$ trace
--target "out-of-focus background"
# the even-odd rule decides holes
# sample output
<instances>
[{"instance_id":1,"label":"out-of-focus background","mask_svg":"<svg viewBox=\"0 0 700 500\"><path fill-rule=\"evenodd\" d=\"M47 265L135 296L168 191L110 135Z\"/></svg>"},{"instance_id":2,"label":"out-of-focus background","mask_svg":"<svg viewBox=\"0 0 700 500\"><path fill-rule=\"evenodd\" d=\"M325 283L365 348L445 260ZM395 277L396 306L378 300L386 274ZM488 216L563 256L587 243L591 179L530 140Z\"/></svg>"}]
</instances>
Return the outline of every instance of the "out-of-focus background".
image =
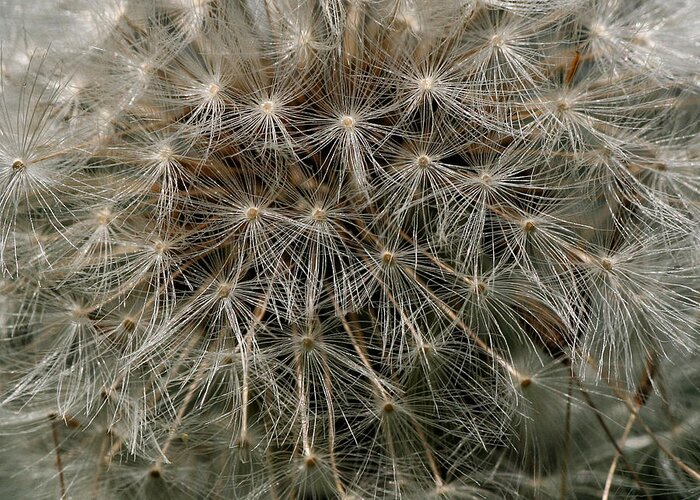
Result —
<instances>
[{"instance_id":1,"label":"out-of-focus background","mask_svg":"<svg viewBox=\"0 0 700 500\"><path fill-rule=\"evenodd\" d=\"M0 0L0 42L2 46L2 70L4 75L9 76L15 72L24 73L31 56L47 56L50 62L69 62L92 45L97 43L110 25L109 20L117 18L117 14L124 4L121 0L35 0L31 1L19 0Z\"/></svg>"}]
</instances>

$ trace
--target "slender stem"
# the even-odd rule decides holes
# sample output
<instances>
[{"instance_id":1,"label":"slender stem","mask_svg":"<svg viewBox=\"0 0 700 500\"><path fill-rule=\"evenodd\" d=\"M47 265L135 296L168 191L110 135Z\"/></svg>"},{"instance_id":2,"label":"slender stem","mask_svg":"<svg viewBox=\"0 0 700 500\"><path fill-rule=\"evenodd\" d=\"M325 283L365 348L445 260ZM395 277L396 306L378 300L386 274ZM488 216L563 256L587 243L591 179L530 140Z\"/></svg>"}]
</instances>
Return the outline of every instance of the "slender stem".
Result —
<instances>
[{"instance_id":1,"label":"slender stem","mask_svg":"<svg viewBox=\"0 0 700 500\"><path fill-rule=\"evenodd\" d=\"M638 413L639 409L638 404L638 395L632 396L616 387L610 380L606 370L601 367L589 356L587 356L587 362L595 369L599 370L604 376L608 384L612 389L614 394L624 403L632 414L635 414L638 422L662 452L677 466L696 481L700 481L700 473L687 464L664 445L658 438L652 429L646 424Z\"/></svg>"},{"instance_id":2,"label":"slender stem","mask_svg":"<svg viewBox=\"0 0 700 500\"><path fill-rule=\"evenodd\" d=\"M254 320L247 331L243 343L239 344L241 361L243 371L241 393L241 429L239 438L242 445L247 443L248 435L248 417L250 392L249 369L248 354L252 351L254 338L256 329L262 320L266 312L272 291L269 287L262 301L254 310Z\"/></svg>"},{"instance_id":3,"label":"slender stem","mask_svg":"<svg viewBox=\"0 0 700 500\"><path fill-rule=\"evenodd\" d=\"M60 442L57 418L56 414L51 414L49 418L51 422L52 434L53 441L56 458L56 464L58 475L60 490L60 498L62 499L66 498L66 488L64 474L64 470L61 451L60 447L61 443Z\"/></svg>"},{"instance_id":4,"label":"slender stem","mask_svg":"<svg viewBox=\"0 0 700 500\"><path fill-rule=\"evenodd\" d=\"M561 470L560 487L560 499L565 500L567 492L568 472L569 449L571 437L570 435L571 431L571 408L572 386L572 381L569 377L567 385L566 415L565 418L565 437L563 453L563 461Z\"/></svg>"},{"instance_id":5,"label":"slender stem","mask_svg":"<svg viewBox=\"0 0 700 500\"><path fill-rule=\"evenodd\" d=\"M403 266L403 268L414 280L429 296L443 313L447 315L456 326L466 334L474 342L477 347L508 372L512 376L517 380L521 381L529 378L516 369L514 365L510 363L502 356L498 353L481 338L467 325L463 321L456 312L440 299L416 273L413 269L408 266Z\"/></svg>"},{"instance_id":6,"label":"slender stem","mask_svg":"<svg viewBox=\"0 0 700 500\"><path fill-rule=\"evenodd\" d=\"M91 494L92 498L100 498L101 483L101 478L104 468L105 464L103 458L108 449L109 441L108 442L109 433L106 433L102 436L99 454L100 459L97 460L95 476L93 480L93 486Z\"/></svg>"},{"instance_id":7,"label":"slender stem","mask_svg":"<svg viewBox=\"0 0 700 500\"><path fill-rule=\"evenodd\" d=\"M302 449L305 456L311 456L312 452L309 437L309 419L306 390L304 382L304 352L298 352L295 359L296 369L297 394L301 417ZM296 325L292 325L292 332L294 336L300 336Z\"/></svg>"},{"instance_id":8,"label":"slender stem","mask_svg":"<svg viewBox=\"0 0 700 500\"><path fill-rule=\"evenodd\" d=\"M603 493L601 500L608 500L616 468L621 454L618 450L621 450L621 447L627 439L631 431L637 414L631 413L628 418L624 431L616 450L607 475Z\"/></svg>"},{"instance_id":9,"label":"slender stem","mask_svg":"<svg viewBox=\"0 0 700 500\"><path fill-rule=\"evenodd\" d=\"M635 397L636 411L638 412L645 403L652 388L652 380L656 371L655 356L649 354L645 367L644 372L638 386ZM634 423L639 413L630 413L628 420L612 461L610 466L603 493L602 500L608 500L614 475L620 455L619 451L624 445L632 429Z\"/></svg>"},{"instance_id":10,"label":"slender stem","mask_svg":"<svg viewBox=\"0 0 700 500\"><path fill-rule=\"evenodd\" d=\"M398 264L408 276L418 285L423 289L430 298L446 316L475 343L476 346L502 367L512 376L517 380L522 381L528 377L521 373L510 363L498 353L481 338L467 325L462 320L457 313L438 297L432 289L428 286L424 280L419 277L414 269L407 265ZM358 226L362 228L364 236L374 242L378 248L385 248L380 238L371 232L361 220L357 220ZM383 283L381 279L378 279L379 283ZM365 262L369 262L366 257Z\"/></svg>"},{"instance_id":11,"label":"slender stem","mask_svg":"<svg viewBox=\"0 0 700 500\"><path fill-rule=\"evenodd\" d=\"M351 341L358 355L371 376L369 377L380 399L387 403L391 403L391 398L386 391L380 382L380 378L372 366L367 355L367 349L361 336L357 335L345 317L341 317L342 324ZM410 415L409 419L416 431L430 468L437 488L442 487L444 483L435 458L424 431L419 422ZM393 440L387 438L387 445L390 453L395 460L396 455ZM382 425L386 427L386 433L389 437L389 418L382 418ZM358 321L354 314L349 314L355 324ZM400 471L394 468L395 473L398 475Z\"/></svg>"},{"instance_id":12,"label":"slender stem","mask_svg":"<svg viewBox=\"0 0 700 500\"><path fill-rule=\"evenodd\" d=\"M190 384L187 392L179 408L167 438L161 449L162 458L155 462L154 468L159 470L164 461L168 464L167 454L176 436L185 414L191 403L196 391L200 386L202 380L208 367L208 363L202 362L197 371L195 378Z\"/></svg>"}]
</instances>

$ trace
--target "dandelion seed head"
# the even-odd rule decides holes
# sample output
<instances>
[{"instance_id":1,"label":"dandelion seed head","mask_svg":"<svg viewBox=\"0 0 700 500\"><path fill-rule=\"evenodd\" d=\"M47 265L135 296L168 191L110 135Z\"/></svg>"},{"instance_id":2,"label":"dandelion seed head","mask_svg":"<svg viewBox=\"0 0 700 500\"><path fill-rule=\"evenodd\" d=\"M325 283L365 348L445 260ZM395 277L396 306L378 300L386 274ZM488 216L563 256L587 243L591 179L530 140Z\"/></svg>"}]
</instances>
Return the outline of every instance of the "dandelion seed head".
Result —
<instances>
[{"instance_id":1,"label":"dandelion seed head","mask_svg":"<svg viewBox=\"0 0 700 500\"><path fill-rule=\"evenodd\" d=\"M582 5L574 0L351 0L303 1L119 0L120 13L78 14L90 37L90 50L72 47L64 68L42 67L30 56L23 81L7 63L28 51L14 49L0 63L0 188L0 450L31 451L21 465L42 483L33 497L264 498L590 497L590 484L610 484L612 494L643 497L647 475L638 483L631 470L676 472L677 466L646 438L643 467L632 452L624 465L616 453L647 434L631 424L616 444L598 421L620 422L628 397L649 390L647 425L661 435L669 429L656 387L673 400L674 349L697 353L698 277L697 87L691 0L593 0ZM22 420L23 431L14 436L5 429ZM0 497L16 494L0 480ZM642 419L647 409L639 406L629 414Z\"/></svg>"},{"instance_id":2,"label":"dandelion seed head","mask_svg":"<svg viewBox=\"0 0 700 500\"><path fill-rule=\"evenodd\" d=\"M109 225L112 220L113 216L111 209L107 208L103 208L98 210L95 216L95 220L100 227L105 227Z\"/></svg>"},{"instance_id":3,"label":"dandelion seed head","mask_svg":"<svg viewBox=\"0 0 700 500\"><path fill-rule=\"evenodd\" d=\"M486 293L488 289L488 285L482 280L478 279L476 279L472 281L471 288L472 293L476 295L482 295Z\"/></svg>"},{"instance_id":4,"label":"dandelion seed head","mask_svg":"<svg viewBox=\"0 0 700 500\"><path fill-rule=\"evenodd\" d=\"M609 34L608 28L603 22L597 21L590 24L588 30L590 37L594 39L602 39L607 38Z\"/></svg>"},{"instance_id":5,"label":"dandelion seed head","mask_svg":"<svg viewBox=\"0 0 700 500\"><path fill-rule=\"evenodd\" d=\"M11 167L14 172L17 172L22 170L25 168L26 164L23 160L19 159L16 159L12 162Z\"/></svg>"},{"instance_id":6,"label":"dandelion seed head","mask_svg":"<svg viewBox=\"0 0 700 500\"><path fill-rule=\"evenodd\" d=\"M91 309L83 304L76 302L72 302L68 307L68 312L71 320L74 324L79 325L84 325L89 323L89 314L91 311Z\"/></svg>"},{"instance_id":7,"label":"dandelion seed head","mask_svg":"<svg viewBox=\"0 0 700 500\"><path fill-rule=\"evenodd\" d=\"M274 101L267 99L261 102L259 106L262 113L267 116L271 116L275 114L275 105Z\"/></svg>"},{"instance_id":8,"label":"dandelion seed head","mask_svg":"<svg viewBox=\"0 0 700 500\"><path fill-rule=\"evenodd\" d=\"M299 47L304 47L310 44L312 40L312 34L310 30L302 27L297 35L296 40L296 45Z\"/></svg>"},{"instance_id":9,"label":"dandelion seed head","mask_svg":"<svg viewBox=\"0 0 700 500\"><path fill-rule=\"evenodd\" d=\"M229 298L233 288L231 284L229 283L220 283L218 287L217 294L218 298L221 299L225 299Z\"/></svg>"},{"instance_id":10,"label":"dandelion seed head","mask_svg":"<svg viewBox=\"0 0 700 500\"><path fill-rule=\"evenodd\" d=\"M320 207L314 207L311 212L311 217L314 221L319 222L324 222L328 219L328 215L326 210Z\"/></svg>"},{"instance_id":11,"label":"dandelion seed head","mask_svg":"<svg viewBox=\"0 0 700 500\"><path fill-rule=\"evenodd\" d=\"M148 78L149 74L152 70L152 65L150 61L143 61L137 65L137 68L140 74L143 78Z\"/></svg>"},{"instance_id":12,"label":"dandelion seed head","mask_svg":"<svg viewBox=\"0 0 700 500\"><path fill-rule=\"evenodd\" d=\"M529 219L524 221L523 225L523 229L526 233L530 233L534 232L537 228L536 224L533 220Z\"/></svg>"},{"instance_id":13,"label":"dandelion seed head","mask_svg":"<svg viewBox=\"0 0 700 500\"><path fill-rule=\"evenodd\" d=\"M239 436L234 442L234 447L239 449L242 450L250 450L252 443L250 439L247 435L243 436Z\"/></svg>"},{"instance_id":14,"label":"dandelion seed head","mask_svg":"<svg viewBox=\"0 0 700 500\"><path fill-rule=\"evenodd\" d=\"M396 256L394 252L388 250L384 250L381 255L381 259L384 266L390 267L396 264Z\"/></svg>"},{"instance_id":15,"label":"dandelion seed head","mask_svg":"<svg viewBox=\"0 0 700 500\"><path fill-rule=\"evenodd\" d=\"M311 336L309 335L305 335L302 339L302 345L303 349L305 352L309 352L313 350L316 344L316 343L315 339Z\"/></svg>"},{"instance_id":16,"label":"dandelion seed head","mask_svg":"<svg viewBox=\"0 0 700 500\"><path fill-rule=\"evenodd\" d=\"M490 42L493 47L497 49L500 49L504 47L506 42L505 41L504 37L500 34L495 34L491 37Z\"/></svg>"},{"instance_id":17,"label":"dandelion seed head","mask_svg":"<svg viewBox=\"0 0 700 500\"><path fill-rule=\"evenodd\" d=\"M424 154L418 157L416 161L417 165L422 169L426 169L427 168L431 165L431 161L430 157Z\"/></svg>"},{"instance_id":18,"label":"dandelion seed head","mask_svg":"<svg viewBox=\"0 0 700 500\"><path fill-rule=\"evenodd\" d=\"M495 182L494 178L490 173L483 171L485 172L480 173L478 177L479 181L480 184L483 189L488 189L494 186Z\"/></svg>"},{"instance_id":19,"label":"dandelion seed head","mask_svg":"<svg viewBox=\"0 0 700 500\"><path fill-rule=\"evenodd\" d=\"M305 457L304 462L304 466L308 469L312 469L316 467L317 463L317 458L315 455L311 454Z\"/></svg>"},{"instance_id":20,"label":"dandelion seed head","mask_svg":"<svg viewBox=\"0 0 700 500\"><path fill-rule=\"evenodd\" d=\"M420 92L426 93L431 92L434 88L436 83L435 79L431 76L426 76L418 80L418 88Z\"/></svg>"},{"instance_id":21,"label":"dandelion seed head","mask_svg":"<svg viewBox=\"0 0 700 500\"><path fill-rule=\"evenodd\" d=\"M612 259L607 257L601 259L600 262L602 268L607 271L612 271L614 266L614 263Z\"/></svg>"},{"instance_id":22,"label":"dandelion seed head","mask_svg":"<svg viewBox=\"0 0 700 500\"><path fill-rule=\"evenodd\" d=\"M347 130L349 129L353 129L355 127L356 121L354 117L350 115L345 115L340 118L340 123L343 128Z\"/></svg>"},{"instance_id":23,"label":"dandelion seed head","mask_svg":"<svg viewBox=\"0 0 700 500\"><path fill-rule=\"evenodd\" d=\"M155 156L155 160L162 165L166 166L170 164L174 161L175 152L170 144L161 144L157 149Z\"/></svg>"},{"instance_id":24,"label":"dandelion seed head","mask_svg":"<svg viewBox=\"0 0 700 500\"><path fill-rule=\"evenodd\" d=\"M253 206L249 206L251 207L246 208L244 212L246 219L251 222L256 220L260 217L261 213L261 211L259 207Z\"/></svg>"},{"instance_id":25,"label":"dandelion seed head","mask_svg":"<svg viewBox=\"0 0 700 500\"><path fill-rule=\"evenodd\" d=\"M158 256L162 256L169 250L169 246L166 242L161 240L157 240L153 245L152 248L153 252Z\"/></svg>"},{"instance_id":26,"label":"dandelion seed head","mask_svg":"<svg viewBox=\"0 0 700 500\"><path fill-rule=\"evenodd\" d=\"M210 83L206 88L207 96L209 99L213 99L217 98L221 90L220 84L216 83Z\"/></svg>"},{"instance_id":27,"label":"dandelion seed head","mask_svg":"<svg viewBox=\"0 0 700 500\"><path fill-rule=\"evenodd\" d=\"M559 112L565 112L571 109L573 103L572 102L570 98L565 97L561 97L556 100L556 107Z\"/></svg>"},{"instance_id":28,"label":"dandelion seed head","mask_svg":"<svg viewBox=\"0 0 700 500\"><path fill-rule=\"evenodd\" d=\"M130 316L126 316L128 317L123 318L121 322L121 326L126 332L131 333L135 331L136 329L137 323L136 319Z\"/></svg>"}]
</instances>

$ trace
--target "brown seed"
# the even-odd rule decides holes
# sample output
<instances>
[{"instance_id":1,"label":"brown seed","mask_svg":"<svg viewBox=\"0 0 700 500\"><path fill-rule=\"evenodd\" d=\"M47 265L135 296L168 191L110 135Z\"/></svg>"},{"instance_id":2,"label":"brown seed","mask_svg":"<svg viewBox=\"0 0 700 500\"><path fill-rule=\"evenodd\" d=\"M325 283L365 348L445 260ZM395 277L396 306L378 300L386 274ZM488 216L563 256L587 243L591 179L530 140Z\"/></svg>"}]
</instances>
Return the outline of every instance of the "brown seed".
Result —
<instances>
[{"instance_id":1,"label":"brown seed","mask_svg":"<svg viewBox=\"0 0 700 500\"><path fill-rule=\"evenodd\" d=\"M267 101L263 101L260 105L260 109L264 114L269 115L273 114L274 110L274 103L269 100L265 100Z\"/></svg>"},{"instance_id":2,"label":"brown seed","mask_svg":"<svg viewBox=\"0 0 700 500\"><path fill-rule=\"evenodd\" d=\"M312 213L312 218L316 221L317 221L321 222L326 220L327 219L327 215L326 211L321 208L314 208L313 212Z\"/></svg>"},{"instance_id":3,"label":"brown seed","mask_svg":"<svg viewBox=\"0 0 700 500\"><path fill-rule=\"evenodd\" d=\"M487 288L486 284L482 281L478 280L473 283L472 288L473 293L477 294L481 294L485 292Z\"/></svg>"},{"instance_id":4,"label":"brown seed","mask_svg":"<svg viewBox=\"0 0 700 500\"><path fill-rule=\"evenodd\" d=\"M384 251L382 255L382 262L386 265L393 265L395 262L395 254L389 251Z\"/></svg>"},{"instance_id":5,"label":"brown seed","mask_svg":"<svg viewBox=\"0 0 700 500\"><path fill-rule=\"evenodd\" d=\"M222 299L227 298L228 298L231 291L231 286L227 284L223 284L219 286L218 293L218 297Z\"/></svg>"},{"instance_id":6,"label":"brown seed","mask_svg":"<svg viewBox=\"0 0 700 500\"><path fill-rule=\"evenodd\" d=\"M250 221L256 220L259 216L259 209L255 207L250 207L245 211L246 218Z\"/></svg>"},{"instance_id":7,"label":"brown seed","mask_svg":"<svg viewBox=\"0 0 700 500\"><path fill-rule=\"evenodd\" d=\"M347 115L343 117L342 116L341 123L344 128L348 129L354 127L355 123L355 119L351 116Z\"/></svg>"},{"instance_id":8,"label":"brown seed","mask_svg":"<svg viewBox=\"0 0 700 500\"><path fill-rule=\"evenodd\" d=\"M304 349L304 350L308 351L312 350L315 344L315 340L311 337L309 336L305 336L302 341L302 345Z\"/></svg>"},{"instance_id":9,"label":"brown seed","mask_svg":"<svg viewBox=\"0 0 700 500\"><path fill-rule=\"evenodd\" d=\"M430 77L426 77L421 79L420 79L418 83L419 89L424 92L428 92L432 90L435 82L434 83L434 78Z\"/></svg>"},{"instance_id":10,"label":"brown seed","mask_svg":"<svg viewBox=\"0 0 700 500\"><path fill-rule=\"evenodd\" d=\"M122 327L128 332L132 332L134 331L136 327L136 323L135 322L132 318L128 317L122 320Z\"/></svg>"},{"instance_id":11,"label":"brown seed","mask_svg":"<svg viewBox=\"0 0 700 500\"><path fill-rule=\"evenodd\" d=\"M211 97L213 97L217 95L220 91L220 86L214 83L213 83L209 85L207 90Z\"/></svg>"}]
</instances>

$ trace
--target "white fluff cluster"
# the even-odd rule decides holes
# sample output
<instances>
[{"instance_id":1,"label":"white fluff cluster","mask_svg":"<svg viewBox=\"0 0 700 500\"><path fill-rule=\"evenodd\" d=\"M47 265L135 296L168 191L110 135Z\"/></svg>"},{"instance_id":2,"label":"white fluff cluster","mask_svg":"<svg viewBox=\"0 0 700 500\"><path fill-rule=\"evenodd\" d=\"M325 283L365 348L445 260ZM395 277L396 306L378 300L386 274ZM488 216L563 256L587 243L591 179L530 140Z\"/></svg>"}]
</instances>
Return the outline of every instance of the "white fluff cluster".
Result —
<instances>
[{"instance_id":1,"label":"white fluff cluster","mask_svg":"<svg viewBox=\"0 0 700 500\"><path fill-rule=\"evenodd\" d=\"M699 404L700 129L700 20L691 0L163 0L75 1L21 7L1 3L4 21L0 107L0 497L19 490L28 498L238 498L283 499L428 498L686 498L700 494ZM47 37L56 41L47 53L40 45Z\"/></svg>"}]
</instances>

